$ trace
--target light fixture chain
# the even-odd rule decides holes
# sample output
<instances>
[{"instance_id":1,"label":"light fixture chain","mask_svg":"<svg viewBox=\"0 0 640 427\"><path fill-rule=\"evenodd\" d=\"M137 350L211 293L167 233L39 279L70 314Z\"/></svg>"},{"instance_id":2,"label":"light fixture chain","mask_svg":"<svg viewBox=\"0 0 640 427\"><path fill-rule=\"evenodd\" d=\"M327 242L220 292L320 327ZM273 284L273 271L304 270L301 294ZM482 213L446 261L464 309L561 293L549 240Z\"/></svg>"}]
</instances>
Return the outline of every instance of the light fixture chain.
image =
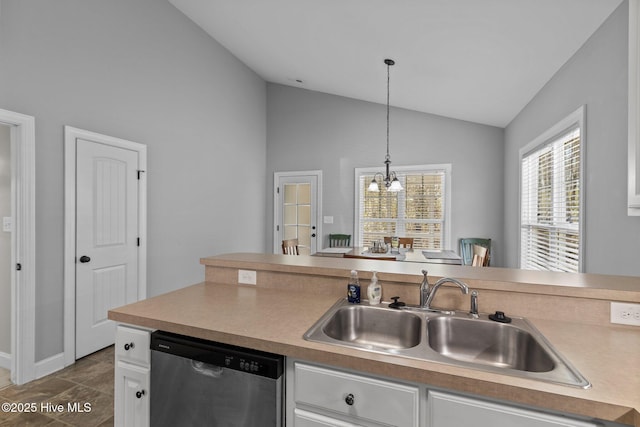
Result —
<instances>
[{"instance_id":1,"label":"light fixture chain","mask_svg":"<svg viewBox=\"0 0 640 427\"><path fill-rule=\"evenodd\" d=\"M387 63L387 119L386 117L387 122L387 126L386 141L387 147L386 160L390 160L389 145L389 127L390 120L389 122L390 110L390 63Z\"/></svg>"}]
</instances>

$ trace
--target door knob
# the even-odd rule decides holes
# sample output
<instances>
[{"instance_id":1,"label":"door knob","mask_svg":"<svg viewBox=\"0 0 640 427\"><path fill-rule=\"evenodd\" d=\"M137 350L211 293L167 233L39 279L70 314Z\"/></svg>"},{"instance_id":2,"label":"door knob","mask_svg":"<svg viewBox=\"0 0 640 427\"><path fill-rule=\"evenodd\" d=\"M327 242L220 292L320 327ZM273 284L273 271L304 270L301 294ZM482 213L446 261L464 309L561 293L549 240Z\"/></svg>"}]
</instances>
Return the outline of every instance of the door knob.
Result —
<instances>
[{"instance_id":1,"label":"door knob","mask_svg":"<svg viewBox=\"0 0 640 427\"><path fill-rule=\"evenodd\" d=\"M81 263L85 263L90 262L91 258L89 256L83 255L85 256L81 256L79 260Z\"/></svg>"}]
</instances>

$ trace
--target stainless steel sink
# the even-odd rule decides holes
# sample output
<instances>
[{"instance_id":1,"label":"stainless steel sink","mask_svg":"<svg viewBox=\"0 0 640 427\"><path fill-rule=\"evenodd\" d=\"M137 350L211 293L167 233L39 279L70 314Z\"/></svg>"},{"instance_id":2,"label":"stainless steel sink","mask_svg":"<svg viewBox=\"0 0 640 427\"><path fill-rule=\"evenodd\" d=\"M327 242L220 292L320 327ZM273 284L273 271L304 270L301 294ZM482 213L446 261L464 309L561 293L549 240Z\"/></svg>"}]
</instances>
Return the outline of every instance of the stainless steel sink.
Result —
<instances>
[{"instance_id":1,"label":"stainless steel sink","mask_svg":"<svg viewBox=\"0 0 640 427\"><path fill-rule=\"evenodd\" d=\"M511 316L512 322L508 324L495 322L482 314L475 318L464 312L447 312L428 310L408 306L401 309L389 309L386 304L371 307L365 299L362 304L350 304L344 299L340 299L303 335L306 340L440 363L584 388L590 387L590 383L559 353L551 345L537 329L525 319Z\"/></svg>"},{"instance_id":2,"label":"stainless steel sink","mask_svg":"<svg viewBox=\"0 0 640 427\"><path fill-rule=\"evenodd\" d=\"M334 313L322 327L322 332L333 339L352 344L360 347L386 349L404 349L417 346L421 342L422 330L422 321L421 317L406 311L384 309L377 307L358 305L342 306Z\"/></svg>"},{"instance_id":3,"label":"stainless steel sink","mask_svg":"<svg viewBox=\"0 0 640 427\"><path fill-rule=\"evenodd\" d=\"M530 332L511 324L503 324L488 320L442 316L427 319L427 331L428 343L431 349L444 356L461 361L531 372L549 372L555 368L555 363L547 351L534 337Z\"/></svg>"}]
</instances>

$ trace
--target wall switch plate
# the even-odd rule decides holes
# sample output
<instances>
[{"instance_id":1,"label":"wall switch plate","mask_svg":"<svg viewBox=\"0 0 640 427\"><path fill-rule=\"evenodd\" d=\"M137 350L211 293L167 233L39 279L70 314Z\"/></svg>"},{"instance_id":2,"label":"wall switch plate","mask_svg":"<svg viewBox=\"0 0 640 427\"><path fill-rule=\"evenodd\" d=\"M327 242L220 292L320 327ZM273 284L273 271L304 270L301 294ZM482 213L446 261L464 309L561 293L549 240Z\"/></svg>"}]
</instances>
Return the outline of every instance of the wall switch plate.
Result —
<instances>
[{"instance_id":1,"label":"wall switch plate","mask_svg":"<svg viewBox=\"0 0 640 427\"><path fill-rule=\"evenodd\" d=\"M12 230L12 217L3 217L2 226L2 231L7 232L11 232Z\"/></svg>"},{"instance_id":2,"label":"wall switch plate","mask_svg":"<svg viewBox=\"0 0 640 427\"><path fill-rule=\"evenodd\" d=\"M610 311L611 315L611 323L623 324L628 325L640 326L640 304L629 303L611 302L611 307Z\"/></svg>"},{"instance_id":3,"label":"wall switch plate","mask_svg":"<svg viewBox=\"0 0 640 427\"><path fill-rule=\"evenodd\" d=\"M238 282L239 284L243 284L256 285L257 283L256 271L242 270L238 270Z\"/></svg>"},{"instance_id":4,"label":"wall switch plate","mask_svg":"<svg viewBox=\"0 0 640 427\"><path fill-rule=\"evenodd\" d=\"M334 221L334 217L332 216L324 216L324 221L322 221L326 224L333 224Z\"/></svg>"}]
</instances>

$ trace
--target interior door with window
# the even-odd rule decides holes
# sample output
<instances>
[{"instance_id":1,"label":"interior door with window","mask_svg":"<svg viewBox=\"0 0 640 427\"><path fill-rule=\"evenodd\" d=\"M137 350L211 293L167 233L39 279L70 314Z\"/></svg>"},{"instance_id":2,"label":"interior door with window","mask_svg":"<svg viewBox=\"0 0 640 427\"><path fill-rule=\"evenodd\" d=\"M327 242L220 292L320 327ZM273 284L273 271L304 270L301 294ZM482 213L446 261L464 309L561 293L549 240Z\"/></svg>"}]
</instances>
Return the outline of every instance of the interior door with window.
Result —
<instances>
[{"instance_id":1,"label":"interior door with window","mask_svg":"<svg viewBox=\"0 0 640 427\"><path fill-rule=\"evenodd\" d=\"M321 193L319 189L321 181L321 171L307 171L303 172L278 172L274 174L274 253L282 253L281 244L284 239L298 239L299 255L310 255L315 253L317 249L317 237L321 236L320 227L317 220L320 216L321 208Z\"/></svg>"}]
</instances>

